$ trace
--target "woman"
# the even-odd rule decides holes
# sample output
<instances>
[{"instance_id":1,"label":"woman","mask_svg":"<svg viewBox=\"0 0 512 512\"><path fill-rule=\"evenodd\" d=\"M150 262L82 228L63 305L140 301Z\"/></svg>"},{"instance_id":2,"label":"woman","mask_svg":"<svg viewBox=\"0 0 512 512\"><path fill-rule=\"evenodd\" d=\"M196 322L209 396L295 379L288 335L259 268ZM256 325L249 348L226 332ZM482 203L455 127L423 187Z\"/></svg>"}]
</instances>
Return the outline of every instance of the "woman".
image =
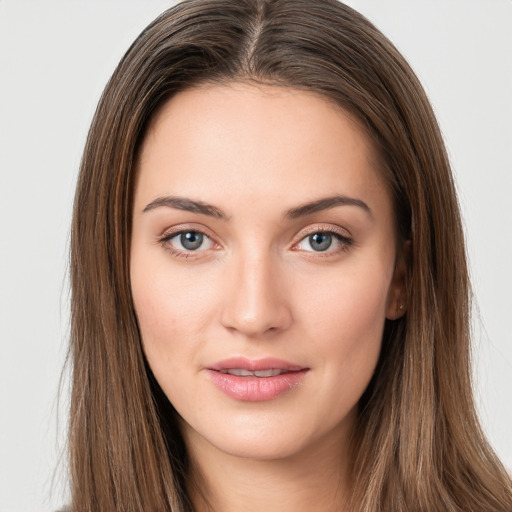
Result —
<instances>
[{"instance_id":1,"label":"woman","mask_svg":"<svg viewBox=\"0 0 512 512\"><path fill-rule=\"evenodd\" d=\"M437 123L418 80L392 44L359 14L335 0L208 1L188 0L164 13L139 36L120 63L101 98L86 144L76 196L72 236L72 348L74 375L70 432L72 510L264 510L277 506L282 510L504 511L512 509L511 482L481 434L471 395L469 359L469 295L462 229L450 169Z\"/></svg>"}]
</instances>

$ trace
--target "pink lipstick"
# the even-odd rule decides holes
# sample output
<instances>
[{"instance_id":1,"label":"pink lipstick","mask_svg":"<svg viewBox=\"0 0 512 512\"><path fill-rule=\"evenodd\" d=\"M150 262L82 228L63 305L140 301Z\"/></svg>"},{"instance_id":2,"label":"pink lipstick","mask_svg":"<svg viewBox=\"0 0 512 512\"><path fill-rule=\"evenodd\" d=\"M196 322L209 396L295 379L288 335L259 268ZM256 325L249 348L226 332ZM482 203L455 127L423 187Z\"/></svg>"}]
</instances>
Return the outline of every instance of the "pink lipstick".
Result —
<instances>
[{"instance_id":1,"label":"pink lipstick","mask_svg":"<svg viewBox=\"0 0 512 512\"><path fill-rule=\"evenodd\" d=\"M206 368L209 376L215 386L231 398L242 401L249 401L253 402L271 400L300 384L305 375L309 369L305 367L294 365L285 361L273 358L267 358L256 360L251 360L241 357L220 361Z\"/></svg>"}]
</instances>

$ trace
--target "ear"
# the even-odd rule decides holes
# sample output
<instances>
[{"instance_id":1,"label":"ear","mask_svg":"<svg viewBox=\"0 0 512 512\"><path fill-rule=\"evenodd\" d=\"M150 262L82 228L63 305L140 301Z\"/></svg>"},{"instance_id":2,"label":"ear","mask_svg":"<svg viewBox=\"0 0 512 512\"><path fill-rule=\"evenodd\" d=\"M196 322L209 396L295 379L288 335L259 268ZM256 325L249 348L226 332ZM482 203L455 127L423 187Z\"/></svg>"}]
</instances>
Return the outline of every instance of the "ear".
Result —
<instances>
[{"instance_id":1,"label":"ear","mask_svg":"<svg viewBox=\"0 0 512 512\"><path fill-rule=\"evenodd\" d=\"M396 320L400 318L406 313L408 305L407 286L406 280L407 276L407 266L412 248L412 242L407 239L397 256L393 275L388 292L386 307L386 318L392 320Z\"/></svg>"}]
</instances>

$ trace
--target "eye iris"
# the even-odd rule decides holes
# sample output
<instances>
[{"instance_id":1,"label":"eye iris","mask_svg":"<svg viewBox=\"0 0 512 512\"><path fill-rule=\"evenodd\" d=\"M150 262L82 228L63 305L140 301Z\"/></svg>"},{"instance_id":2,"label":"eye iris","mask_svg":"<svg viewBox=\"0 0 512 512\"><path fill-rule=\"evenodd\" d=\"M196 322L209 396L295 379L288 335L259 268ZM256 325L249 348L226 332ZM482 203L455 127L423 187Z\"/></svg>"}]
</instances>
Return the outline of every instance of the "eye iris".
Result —
<instances>
[{"instance_id":1,"label":"eye iris","mask_svg":"<svg viewBox=\"0 0 512 512\"><path fill-rule=\"evenodd\" d=\"M325 251L331 246L332 242L332 235L325 233L316 233L309 236L309 241L312 248L316 251Z\"/></svg>"},{"instance_id":2,"label":"eye iris","mask_svg":"<svg viewBox=\"0 0 512 512\"><path fill-rule=\"evenodd\" d=\"M203 241L203 235L200 233L191 231L191 232L182 233L180 237L180 241L183 247L188 250L194 250L198 248L202 245Z\"/></svg>"}]
</instances>

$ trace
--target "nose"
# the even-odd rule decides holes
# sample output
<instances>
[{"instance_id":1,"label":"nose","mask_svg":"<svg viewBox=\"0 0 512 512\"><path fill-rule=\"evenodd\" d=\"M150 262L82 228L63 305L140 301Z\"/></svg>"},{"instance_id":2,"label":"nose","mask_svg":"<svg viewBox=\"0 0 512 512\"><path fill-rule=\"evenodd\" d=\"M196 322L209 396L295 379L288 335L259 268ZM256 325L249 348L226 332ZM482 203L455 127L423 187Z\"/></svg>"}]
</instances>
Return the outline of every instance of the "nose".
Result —
<instances>
[{"instance_id":1,"label":"nose","mask_svg":"<svg viewBox=\"0 0 512 512\"><path fill-rule=\"evenodd\" d=\"M270 255L252 255L245 257L241 255L232 262L232 266L228 271L224 293L223 308L221 314L221 323L227 329L233 332L237 332L249 338L258 338L287 329L292 321L292 314L284 283L284 277L280 271L278 262L273 262Z\"/></svg>"}]
</instances>

